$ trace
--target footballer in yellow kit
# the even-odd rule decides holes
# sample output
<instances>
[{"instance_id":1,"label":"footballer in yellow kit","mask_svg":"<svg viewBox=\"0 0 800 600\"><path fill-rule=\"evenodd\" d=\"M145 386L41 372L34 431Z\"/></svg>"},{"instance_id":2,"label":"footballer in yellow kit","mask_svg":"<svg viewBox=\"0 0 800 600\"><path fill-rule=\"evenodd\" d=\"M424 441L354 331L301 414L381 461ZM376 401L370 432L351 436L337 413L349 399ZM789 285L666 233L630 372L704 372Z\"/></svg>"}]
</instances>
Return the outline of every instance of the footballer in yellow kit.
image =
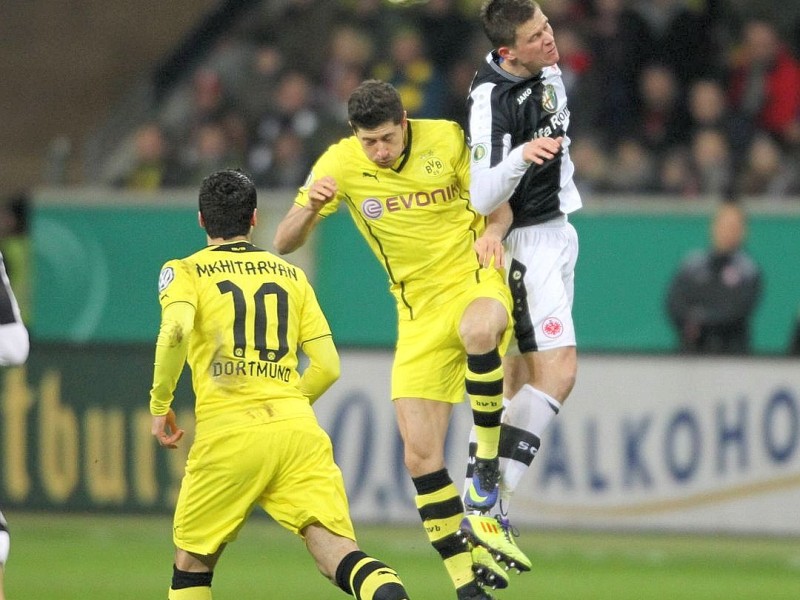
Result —
<instances>
[{"instance_id":1,"label":"footballer in yellow kit","mask_svg":"<svg viewBox=\"0 0 800 600\"><path fill-rule=\"evenodd\" d=\"M308 398L300 392L296 346L332 334L314 293L302 270L244 240L216 246L209 246L184 259L168 261L162 268L159 283L161 309L180 302L195 307L194 328L189 342L188 357L195 395L196 432L175 514L174 535L177 547L206 555L232 540L251 508L252 497L273 474L274 465L256 463L264 453L250 454L249 433L263 436L263 444L273 446L272 456L284 458L288 446L294 455L292 473L299 481L306 470L311 474L301 489L291 488L291 495L283 499L279 491L258 499L273 518L296 533L313 520L318 520L335 533L354 538L341 476L330 455L330 442L317 424ZM165 408L160 398L171 398L172 381L154 382L151 405L154 413ZM236 459L232 461L242 470L208 474L209 460L219 461L222 453ZM302 431L316 436L316 444L307 444L301 452L289 442ZM317 499L304 505L317 507L314 514L296 511L297 496ZM287 422L267 435L257 425ZM334 496L321 482L326 478L336 482ZM229 522L219 520L220 509L226 507ZM204 522L197 512L215 515L214 520Z\"/></svg>"},{"instance_id":2,"label":"footballer in yellow kit","mask_svg":"<svg viewBox=\"0 0 800 600\"><path fill-rule=\"evenodd\" d=\"M253 181L240 170L226 169L207 176L200 185L198 220L206 233L207 247L183 259L167 261L159 277L159 297L162 309L150 397L151 432L161 446L175 449L183 434L169 405L186 359L191 367L195 400L196 437L190 450L174 516L173 537L176 546L169 600L212 600L211 584L217 562L228 543L233 541L256 504L290 531L302 536L319 572L357 600L410 600L395 570L358 549L349 513L342 475L334 460L330 439L317 421L310 405L339 377L340 361L326 320L303 270L250 243L257 220L257 193ZM308 358L302 373L298 372L298 347Z\"/></svg>"},{"instance_id":3,"label":"footballer in yellow kit","mask_svg":"<svg viewBox=\"0 0 800 600\"><path fill-rule=\"evenodd\" d=\"M344 203L362 236L386 271L398 311L398 338L392 370L391 395L403 444L403 460L416 491L415 502L428 539L441 558L460 600L491 600L480 586L506 587L508 576L488 550L465 544L460 526L465 509L445 462L445 445L453 407L468 397L473 419L475 442L473 477L466 495L472 509L489 510L498 497L499 479L498 447L502 411L503 355L511 329L511 296L501 273L503 254L499 228L493 223L487 225L469 202L469 153L462 128L453 121L409 119L397 89L386 81L365 80L349 95L347 115L354 134L329 147L313 166L308 179L275 232L274 246L281 255L301 247L318 223Z\"/></svg>"},{"instance_id":4,"label":"footballer in yellow kit","mask_svg":"<svg viewBox=\"0 0 800 600\"><path fill-rule=\"evenodd\" d=\"M493 297L510 309L510 296L501 273L496 268L481 268L473 245L485 228L485 219L469 203L469 154L461 127L452 121L407 119L405 150L393 165L384 169L368 158L354 135L330 147L313 166L309 182L329 175L336 180L340 193L319 212L320 216L331 215L343 201L349 209L356 226L388 274L391 292L396 299L399 319L397 351L393 368L392 397L419 397L456 403L464 399L464 348L458 337L458 323L467 305L477 297ZM308 202L308 187L304 186L294 201L302 207ZM509 338L510 328L500 344L503 352Z\"/></svg>"}]
</instances>

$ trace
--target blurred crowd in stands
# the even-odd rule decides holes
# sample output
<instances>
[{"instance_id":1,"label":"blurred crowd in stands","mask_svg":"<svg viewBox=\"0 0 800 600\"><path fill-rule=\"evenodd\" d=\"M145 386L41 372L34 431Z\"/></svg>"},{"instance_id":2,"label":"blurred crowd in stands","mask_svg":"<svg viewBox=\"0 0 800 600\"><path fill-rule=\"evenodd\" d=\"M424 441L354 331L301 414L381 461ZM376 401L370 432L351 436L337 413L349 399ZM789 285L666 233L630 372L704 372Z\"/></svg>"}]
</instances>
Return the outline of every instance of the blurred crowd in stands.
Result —
<instances>
[{"instance_id":1,"label":"blurred crowd in stands","mask_svg":"<svg viewBox=\"0 0 800 600\"><path fill-rule=\"evenodd\" d=\"M579 184L586 193L660 194L690 198L710 195L787 196L800 194L800 42L759 14L745 14L724 0L541 0L544 12L553 24L570 101L572 149ZM411 7L396 8L383 0L287 0L267 3L234 27L161 103L129 139L127 156L106 179L119 187L150 190L174 186L196 186L205 174L222 167L242 165L262 187L296 187L304 181L312 160L331 143L350 132L345 114L349 92L364 78L375 77L390 81L399 89L412 118L446 117L464 124L466 93L473 73L489 47L476 16L480 1L434 0Z\"/></svg>"}]
</instances>

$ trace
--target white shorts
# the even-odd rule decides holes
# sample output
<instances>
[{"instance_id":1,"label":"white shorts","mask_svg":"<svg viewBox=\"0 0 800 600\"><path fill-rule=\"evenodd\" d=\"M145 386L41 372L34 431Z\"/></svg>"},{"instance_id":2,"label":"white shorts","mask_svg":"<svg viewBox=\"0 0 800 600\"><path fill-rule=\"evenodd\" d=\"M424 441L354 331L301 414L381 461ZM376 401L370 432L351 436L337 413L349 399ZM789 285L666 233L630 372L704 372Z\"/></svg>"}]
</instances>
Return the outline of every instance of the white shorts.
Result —
<instances>
[{"instance_id":1,"label":"white shorts","mask_svg":"<svg viewBox=\"0 0 800 600\"><path fill-rule=\"evenodd\" d=\"M578 255L578 242L577 233L565 216L544 223L515 229L510 232L505 242L508 282L512 294L515 338L509 347L508 355L577 345L572 314L574 292L574 271Z\"/></svg>"}]
</instances>

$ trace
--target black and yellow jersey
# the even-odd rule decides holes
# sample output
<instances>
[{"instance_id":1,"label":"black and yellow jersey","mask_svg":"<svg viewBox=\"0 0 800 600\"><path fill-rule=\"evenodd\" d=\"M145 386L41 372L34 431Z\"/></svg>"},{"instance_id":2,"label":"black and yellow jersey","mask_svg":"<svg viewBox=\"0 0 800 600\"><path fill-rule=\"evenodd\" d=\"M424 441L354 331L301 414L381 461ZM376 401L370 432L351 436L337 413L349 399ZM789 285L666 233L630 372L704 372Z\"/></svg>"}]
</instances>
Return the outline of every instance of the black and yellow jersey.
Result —
<instances>
[{"instance_id":1,"label":"black and yellow jersey","mask_svg":"<svg viewBox=\"0 0 800 600\"><path fill-rule=\"evenodd\" d=\"M391 292L397 300L400 317L413 319L422 308L442 304L478 279L481 270L472 245L485 228L485 219L476 212L469 202L469 155L463 131L455 122L443 120L420 120L408 119L405 151L391 168L381 168L366 156L357 138L352 136L332 145L315 163L306 185L300 189L295 202L304 207L308 201L308 188L313 181L325 176L332 176L338 184L338 195L322 209L321 216L331 215L343 201L347 206L357 227L389 276Z\"/></svg>"},{"instance_id":2,"label":"black and yellow jersey","mask_svg":"<svg viewBox=\"0 0 800 600\"><path fill-rule=\"evenodd\" d=\"M243 240L218 245L209 246L185 258L171 260L163 265L159 282L159 299L162 310L173 303L185 302L195 307L194 325L189 341L187 362L191 368L194 391L196 395L195 410L198 430L218 430L258 420L256 412L267 410L270 401L291 402L297 409L281 410L281 418L288 418L298 413L311 413L308 401L298 388L299 381L297 348L306 342L332 334L304 271L280 258Z\"/></svg>"}]
</instances>

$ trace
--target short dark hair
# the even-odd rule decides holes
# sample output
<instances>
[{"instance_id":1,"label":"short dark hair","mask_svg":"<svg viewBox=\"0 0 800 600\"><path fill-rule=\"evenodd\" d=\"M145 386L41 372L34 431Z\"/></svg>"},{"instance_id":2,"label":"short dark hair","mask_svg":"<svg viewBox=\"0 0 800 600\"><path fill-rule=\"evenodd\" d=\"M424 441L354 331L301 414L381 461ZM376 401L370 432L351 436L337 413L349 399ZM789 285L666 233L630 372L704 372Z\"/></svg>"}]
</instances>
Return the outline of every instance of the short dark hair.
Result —
<instances>
[{"instance_id":1,"label":"short dark hair","mask_svg":"<svg viewBox=\"0 0 800 600\"><path fill-rule=\"evenodd\" d=\"M541 10L539 4L534 0L488 0L482 5L480 13L485 34L495 48L502 46L511 46L515 43L517 28L531 19L537 10Z\"/></svg>"},{"instance_id":2,"label":"short dark hair","mask_svg":"<svg viewBox=\"0 0 800 600\"><path fill-rule=\"evenodd\" d=\"M206 177L201 183L199 195L199 211L203 218L205 228L209 237L214 238L230 239L239 236L246 235L250 232L251 220L253 213L257 206L257 193L255 185L249 177L239 169L229 169L216 172Z\"/></svg>"},{"instance_id":3,"label":"short dark hair","mask_svg":"<svg viewBox=\"0 0 800 600\"><path fill-rule=\"evenodd\" d=\"M348 118L353 129L373 129L388 121L398 124L403 121L404 109L401 98L397 90L389 83L373 79L363 81L351 94L348 103Z\"/></svg>"}]
</instances>

